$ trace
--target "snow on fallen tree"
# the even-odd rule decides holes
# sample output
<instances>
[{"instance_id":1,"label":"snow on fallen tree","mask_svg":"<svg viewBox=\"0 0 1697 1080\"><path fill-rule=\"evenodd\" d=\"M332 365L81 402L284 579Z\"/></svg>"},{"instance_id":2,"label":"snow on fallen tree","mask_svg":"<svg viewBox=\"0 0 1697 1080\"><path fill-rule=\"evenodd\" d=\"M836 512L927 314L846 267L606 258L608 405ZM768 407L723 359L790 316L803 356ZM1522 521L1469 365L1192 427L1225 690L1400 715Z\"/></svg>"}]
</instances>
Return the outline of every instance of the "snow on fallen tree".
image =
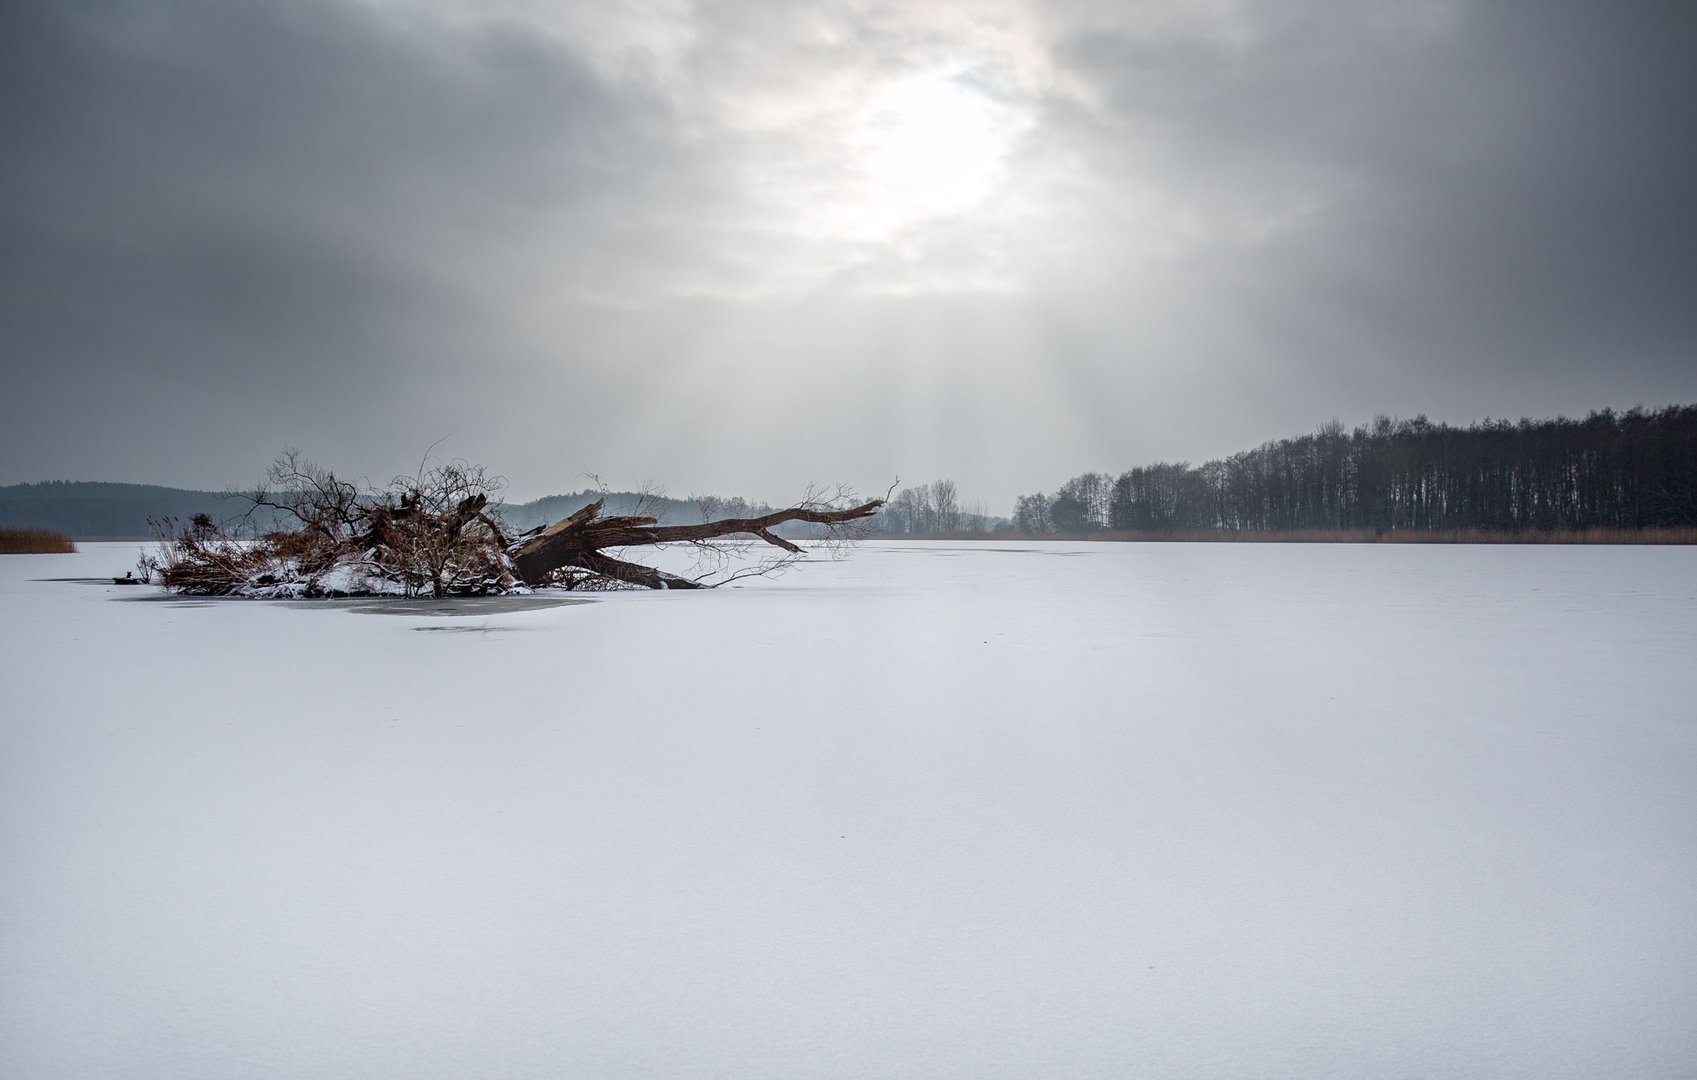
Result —
<instances>
[{"instance_id":1,"label":"snow on fallen tree","mask_svg":"<svg viewBox=\"0 0 1697 1080\"><path fill-rule=\"evenodd\" d=\"M250 510L229 529L200 514L185 524L163 521L161 549L141 559L144 574L174 590L190 594L295 597L350 595L446 596L495 594L541 588L705 588L754 574L772 574L817 553L839 556L863 534L864 523L883 505L883 500L858 501L846 488L827 496L812 490L795 505L758 516L662 525L655 516L601 516L605 500L597 500L552 525L513 536L500 517L501 480L463 462L436 464L380 488L347 481L289 449L277 458L256 490L241 493ZM630 547L689 544L698 556L693 574L672 573L619 557ZM814 530L806 548L774 531L789 523L805 523ZM246 539L247 526L267 514L288 524ZM748 558L758 543L775 550L764 557Z\"/></svg>"}]
</instances>

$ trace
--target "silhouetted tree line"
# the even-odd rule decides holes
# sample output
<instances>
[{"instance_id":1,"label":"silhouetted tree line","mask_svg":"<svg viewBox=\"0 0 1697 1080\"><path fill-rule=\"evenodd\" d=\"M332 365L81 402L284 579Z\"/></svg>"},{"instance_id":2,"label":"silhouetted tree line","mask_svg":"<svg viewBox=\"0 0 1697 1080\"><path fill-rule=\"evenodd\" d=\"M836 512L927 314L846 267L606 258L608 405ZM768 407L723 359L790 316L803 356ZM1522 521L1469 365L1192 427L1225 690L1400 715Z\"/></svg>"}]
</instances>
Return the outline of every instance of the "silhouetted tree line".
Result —
<instances>
[{"instance_id":1,"label":"silhouetted tree line","mask_svg":"<svg viewBox=\"0 0 1697 1080\"><path fill-rule=\"evenodd\" d=\"M1423 416L1399 421L1383 416L1350 431L1334 420L1310 435L1277 441L1206 464L1160 463L1128 470L1117 477L1087 472L1068 481L1052 495L1023 495L1017 501L1012 525L1019 532L1218 530L1518 531L1697 526L1697 404L1660 409L1594 412L1583 419L1485 421L1464 428L1433 423Z\"/></svg>"},{"instance_id":2,"label":"silhouetted tree line","mask_svg":"<svg viewBox=\"0 0 1697 1080\"><path fill-rule=\"evenodd\" d=\"M986 514L980 504L965 508L961 503L955 481L940 479L930 483L904 488L890 497L871 527L882 535L915 535L968 533L1004 530L1010 526L1008 520Z\"/></svg>"}]
</instances>

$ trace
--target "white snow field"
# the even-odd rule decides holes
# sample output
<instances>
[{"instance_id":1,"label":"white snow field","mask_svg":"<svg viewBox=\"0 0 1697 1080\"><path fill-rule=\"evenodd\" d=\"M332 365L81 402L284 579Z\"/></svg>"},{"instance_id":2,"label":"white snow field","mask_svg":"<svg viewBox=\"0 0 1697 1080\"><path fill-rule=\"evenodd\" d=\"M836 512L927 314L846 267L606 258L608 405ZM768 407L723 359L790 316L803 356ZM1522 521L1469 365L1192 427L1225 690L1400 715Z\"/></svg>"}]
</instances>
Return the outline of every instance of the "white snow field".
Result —
<instances>
[{"instance_id":1,"label":"white snow field","mask_svg":"<svg viewBox=\"0 0 1697 1080\"><path fill-rule=\"evenodd\" d=\"M136 601L149 590L39 579L123 574L135 546L89 544L76 556L0 556L0 1078L1202 1077L1689 1077L1697 1074L1697 548L877 543L848 560L713 592L602 595L588 604L447 618L256 602Z\"/></svg>"}]
</instances>

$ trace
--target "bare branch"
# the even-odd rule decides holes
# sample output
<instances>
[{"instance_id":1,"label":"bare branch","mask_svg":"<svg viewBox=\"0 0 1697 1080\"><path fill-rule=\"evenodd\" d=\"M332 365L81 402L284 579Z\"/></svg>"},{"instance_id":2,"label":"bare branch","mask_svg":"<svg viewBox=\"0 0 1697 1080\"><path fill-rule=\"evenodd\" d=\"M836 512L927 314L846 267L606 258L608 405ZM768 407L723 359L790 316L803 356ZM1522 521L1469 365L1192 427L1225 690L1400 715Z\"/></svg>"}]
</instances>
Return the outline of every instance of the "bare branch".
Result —
<instances>
[{"instance_id":1,"label":"bare branch","mask_svg":"<svg viewBox=\"0 0 1697 1080\"><path fill-rule=\"evenodd\" d=\"M874 500L854 506L832 508L812 492L804 503L756 517L723 519L688 525L660 526L650 518L621 517L596 520L602 503L594 503L518 546L511 554L518 577L529 584L541 584L560 568L574 566L594 570L588 560L605 549L680 543L707 545L722 538L747 535L782 549L792 557L805 555L805 549L771 531L782 524L800 522L825 526L827 544L852 538L847 527L875 514L884 501Z\"/></svg>"}]
</instances>

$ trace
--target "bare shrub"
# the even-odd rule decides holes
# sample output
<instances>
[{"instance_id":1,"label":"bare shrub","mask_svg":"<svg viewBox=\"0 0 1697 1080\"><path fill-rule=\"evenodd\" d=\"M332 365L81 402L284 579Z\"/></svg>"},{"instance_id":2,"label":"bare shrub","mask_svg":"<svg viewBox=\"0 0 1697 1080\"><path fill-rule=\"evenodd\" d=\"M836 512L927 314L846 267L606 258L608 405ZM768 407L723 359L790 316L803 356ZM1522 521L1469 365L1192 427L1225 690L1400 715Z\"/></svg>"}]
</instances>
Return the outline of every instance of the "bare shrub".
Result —
<instances>
[{"instance_id":1,"label":"bare shrub","mask_svg":"<svg viewBox=\"0 0 1697 1080\"><path fill-rule=\"evenodd\" d=\"M505 555L507 537L493 503L505 485L477 466L458 461L422 465L415 475L398 477L381 489L342 478L289 449L272 463L258 487L243 494L251 509L238 525L255 520L255 513L265 507L295 521L295 528L267 531L253 539L239 539L200 516L184 526L167 520L157 527L163 538L160 552L144 560L143 568L173 589L190 593L310 596L362 592L441 596L497 592L516 584Z\"/></svg>"}]
</instances>

